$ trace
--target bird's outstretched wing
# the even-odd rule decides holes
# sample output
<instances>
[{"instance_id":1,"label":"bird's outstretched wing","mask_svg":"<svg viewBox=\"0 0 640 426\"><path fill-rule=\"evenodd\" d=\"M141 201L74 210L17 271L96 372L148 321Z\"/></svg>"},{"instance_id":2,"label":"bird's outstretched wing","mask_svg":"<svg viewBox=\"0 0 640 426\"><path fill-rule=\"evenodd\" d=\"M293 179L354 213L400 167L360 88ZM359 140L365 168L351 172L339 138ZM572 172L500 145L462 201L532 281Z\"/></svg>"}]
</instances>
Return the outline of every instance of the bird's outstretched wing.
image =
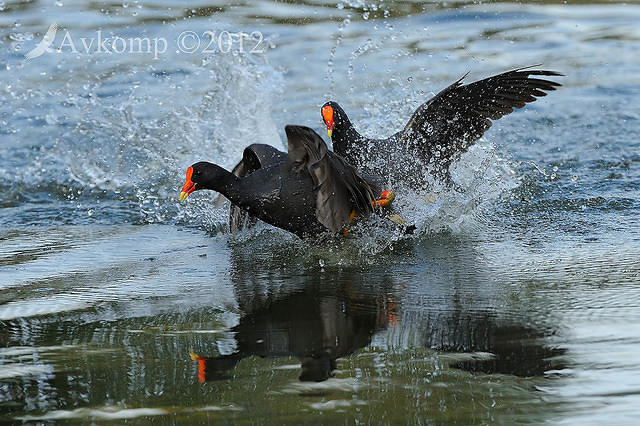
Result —
<instances>
[{"instance_id":1,"label":"bird's outstretched wing","mask_svg":"<svg viewBox=\"0 0 640 426\"><path fill-rule=\"evenodd\" d=\"M526 67L510 71L468 84L463 84L464 76L419 107L414 113L405 127L398 135L406 144L408 149L447 167L461 153L465 152L492 125L492 121L511 113L516 108L521 108L540 97L545 96L547 91L552 91L562 84L537 77L563 76L555 71L537 70Z\"/></svg>"}]
</instances>

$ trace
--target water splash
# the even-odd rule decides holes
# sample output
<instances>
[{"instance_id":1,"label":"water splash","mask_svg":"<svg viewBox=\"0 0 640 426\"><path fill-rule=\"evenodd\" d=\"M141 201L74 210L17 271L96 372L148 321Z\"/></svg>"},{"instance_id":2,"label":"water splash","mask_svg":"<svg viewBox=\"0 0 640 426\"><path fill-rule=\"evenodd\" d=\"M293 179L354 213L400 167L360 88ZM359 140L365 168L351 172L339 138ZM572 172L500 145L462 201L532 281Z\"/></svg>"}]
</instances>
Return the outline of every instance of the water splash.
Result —
<instances>
[{"instance_id":1,"label":"water splash","mask_svg":"<svg viewBox=\"0 0 640 426\"><path fill-rule=\"evenodd\" d=\"M432 186L428 192L417 192L405 187L398 187L392 211L407 221L407 225L415 225L416 229L412 234L405 233L405 228L390 221L388 217L371 216L360 220L351 228L349 238L325 236L309 240L301 240L291 234L262 223L256 227L230 236L229 241L232 247L241 247L253 257L259 257L263 251L269 259L286 264L294 258L296 265L303 264L309 268L342 267L376 265L387 262L391 265L397 256L402 256L411 250L411 242L417 239L430 238L435 234L465 235L473 232L486 223L486 212L491 211L502 196L519 185L520 179L507 159L500 155L495 145L485 141L472 147L452 169L453 180L462 188L462 193L431 180ZM425 176L430 177L428 170L424 170Z\"/></svg>"},{"instance_id":2,"label":"water splash","mask_svg":"<svg viewBox=\"0 0 640 426\"><path fill-rule=\"evenodd\" d=\"M329 99L335 91L335 84L334 71L336 54L337 50L342 42L343 37L345 28L351 23L351 14L347 14L339 26L337 30L335 41L331 49L329 58L327 62L327 74L326 78L329 82L329 92L324 94L325 98Z\"/></svg>"},{"instance_id":3,"label":"water splash","mask_svg":"<svg viewBox=\"0 0 640 426\"><path fill-rule=\"evenodd\" d=\"M104 62L89 63L79 67L71 62L60 64L79 76L88 75L95 69L101 70L97 78L87 78L81 89L71 83L52 93L53 102L63 104L66 109L52 108L40 118L44 125L65 130L48 146L40 147L36 155L25 153L32 160L19 171L17 177L9 174L0 177L0 186L10 188L9 205L17 205L24 200L22 193L37 192L69 204L86 220L97 220L107 214L106 205L120 204L125 223L167 223L200 227L214 234L226 228L227 210L212 207L217 194L204 191L182 205L178 205L176 194L183 182L185 167L198 160L210 160L230 169L241 156L242 149L252 142L267 143L284 148L270 110L282 89L283 72L274 70L265 57L219 55L207 58L198 63L181 63L178 69L169 63L143 67L123 62L105 70ZM511 176L491 149L469 152L456 169L464 194L435 185L431 192L422 195L399 187L396 207L402 216L417 227L417 236L442 231L465 232L467 222L472 223L479 207L496 199L499 193L509 188ZM374 135L392 134L397 123L404 123L418 104L426 100L423 92L415 92L412 78L390 76L387 92L361 108L365 113L359 124ZM355 252L374 254L393 249L395 243L410 237L385 224L377 227L374 220L371 232L363 232L355 238ZM380 50L396 33L392 25L383 20L385 32L369 38L351 51L347 65L347 77L354 75L356 62L372 50ZM352 13L348 13L340 25L328 64L327 76L334 92L334 62L346 28L351 22ZM350 9L379 12L378 5L362 2L348 2ZM265 232L279 232L260 227L242 238L255 238ZM20 97L20 85L15 83L11 93ZM45 108L47 94L36 92Z\"/></svg>"}]
</instances>

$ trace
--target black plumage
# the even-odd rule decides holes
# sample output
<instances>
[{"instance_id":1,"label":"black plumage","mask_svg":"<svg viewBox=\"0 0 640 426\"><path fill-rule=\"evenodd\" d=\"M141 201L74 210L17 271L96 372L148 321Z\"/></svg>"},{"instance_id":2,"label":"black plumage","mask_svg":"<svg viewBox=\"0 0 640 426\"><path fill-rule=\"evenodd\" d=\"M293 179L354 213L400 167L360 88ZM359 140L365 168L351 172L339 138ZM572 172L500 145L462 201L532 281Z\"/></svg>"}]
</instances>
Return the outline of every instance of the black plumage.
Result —
<instances>
[{"instance_id":1,"label":"black plumage","mask_svg":"<svg viewBox=\"0 0 640 426\"><path fill-rule=\"evenodd\" d=\"M187 173L187 179L181 195L181 200L195 190L208 189L219 192L233 203L231 221L236 208L253 217L302 237L318 235L328 230L334 233L342 231L349 221L351 213L366 214L373 211L374 188L364 179L341 157L328 150L322 138L310 128L299 126L286 126L288 153L283 153L265 145L252 145L245 149L242 160L234 169L234 173L208 162L195 163ZM251 219L236 211L240 216L234 226L239 226L243 219Z\"/></svg>"},{"instance_id":2,"label":"black plumage","mask_svg":"<svg viewBox=\"0 0 640 426\"><path fill-rule=\"evenodd\" d=\"M334 150L361 171L387 177L396 182L401 181L419 189L427 184L425 174L421 171L427 169L435 178L450 184L449 166L488 130L492 122L533 101L560 86L557 82L540 78L563 75L553 71L531 69L527 67L510 71L468 84L463 84L464 76L419 107L402 130L386 139L369 139L358 133L342 108L334 101L325 103L322 108L322 115L332 138Z\"/></svg>"}]
</instances>

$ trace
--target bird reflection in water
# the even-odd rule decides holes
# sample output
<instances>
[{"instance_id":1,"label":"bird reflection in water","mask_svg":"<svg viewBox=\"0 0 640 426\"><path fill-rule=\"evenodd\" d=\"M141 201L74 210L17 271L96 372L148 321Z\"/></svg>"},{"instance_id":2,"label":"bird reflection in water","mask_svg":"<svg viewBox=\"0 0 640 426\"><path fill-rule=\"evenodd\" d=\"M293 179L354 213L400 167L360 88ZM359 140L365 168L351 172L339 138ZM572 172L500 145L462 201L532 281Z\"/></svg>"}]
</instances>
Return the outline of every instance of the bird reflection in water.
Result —
<instances>
[{"instance_id":1,"label":"bird reflection in water","mask_svg":"<svg viewBox=\"0 0 640 426\"><path fill-rule=\"evenodd\" d=\"M370 292L354 291L352 284L346 283L339 286L323 285L319 282L312 282L288 294L278 297L272 297L256 306L256 295L241 297L240 301L247 299L243 307L246 313L232 330L235 334L237 352L229 355L213 357L191 354L192 359L198 362L198 378L200 382L228 379L231 371L241 359L251 356L257 356L265 358L276 358L293 356L299 359L301 364L299 380L319 382L329 379L337 367L337 359L349 355L370 344L372 335L395 321L395 304L391 296L382 291L373 296Z\"/></svg>"},{"instance_id":2,"label":"bird reflection in water","mask_svg":"<svg viewBox=\"0 0 640 426\"><path fill-rule=\"evenodd\" d=\"M495 305L507 301L498 284L480 286L473 280L462 280L441 271L454 270L460 274L461 263L455 259L472 257L463 244L442 248L443 244L437 244L433 250L423 254L424 259L435 259L423 267L441 272L427 285L416 285L381 269L363 271L357 268L340 268L329 273L311 268L295 273L280 266L296 255L285 251L270 259L257 261L241 250L234 251L232 258L238 266L233 273L234 292L243 316L231 330L235 335L236 350L232 354L212 357L202 353L192 356L199 363L199 381L228 379L232 370L241 359L252 356L267 358L296 357L301 364L299 377L300 381L324 381L332 377L338 358L345 357L371 344L372 336L378 334L377 340L384 343L384 351L409 355L410 350L418 348L443 353L449 367L465 370L471 373L506 374L522 377L544 376L550 371L566 368L565 349L553 344L558 324L545 320L548 316L524 311L503 315Z\"/></svg>"}]
</instances>

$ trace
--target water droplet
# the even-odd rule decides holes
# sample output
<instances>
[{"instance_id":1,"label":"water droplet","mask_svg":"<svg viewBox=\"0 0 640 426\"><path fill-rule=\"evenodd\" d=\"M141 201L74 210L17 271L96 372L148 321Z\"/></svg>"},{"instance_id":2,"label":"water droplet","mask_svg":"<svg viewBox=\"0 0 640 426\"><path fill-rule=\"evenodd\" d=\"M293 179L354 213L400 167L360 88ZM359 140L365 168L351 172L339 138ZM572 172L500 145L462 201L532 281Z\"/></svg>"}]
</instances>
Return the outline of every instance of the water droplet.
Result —
<instances>
[{"instance_id":1,"label":"water droplet","mask_svg":"<svg viewBox=\"0 0 640 426\"><path fill-rule=\"evenodd\" d=\"M93 209L89 209L87 212L88 216L92 216L94 214L94 210Z\"/></svg>"},{"instance_id":2,"label":"water droplet","mask_svg":"<svg viewBox=\"0 0 640 426\"><path fill-rule=\"evenodd\" d=\"M61 7L63 6L63 2L59 0L57 0L55 3L56 6Z\"/></svg>"},{"instance_id":3,"label":"water droplet","mask_svg":"<svg viewBox=\"0 0 640 426\"><path fill-rule=\"evenodd\" d=\"M128 8L129 7L129 3L125 1L125 2L122 3L122 7L124 8Z\"/></svg>"}]
</instances>

